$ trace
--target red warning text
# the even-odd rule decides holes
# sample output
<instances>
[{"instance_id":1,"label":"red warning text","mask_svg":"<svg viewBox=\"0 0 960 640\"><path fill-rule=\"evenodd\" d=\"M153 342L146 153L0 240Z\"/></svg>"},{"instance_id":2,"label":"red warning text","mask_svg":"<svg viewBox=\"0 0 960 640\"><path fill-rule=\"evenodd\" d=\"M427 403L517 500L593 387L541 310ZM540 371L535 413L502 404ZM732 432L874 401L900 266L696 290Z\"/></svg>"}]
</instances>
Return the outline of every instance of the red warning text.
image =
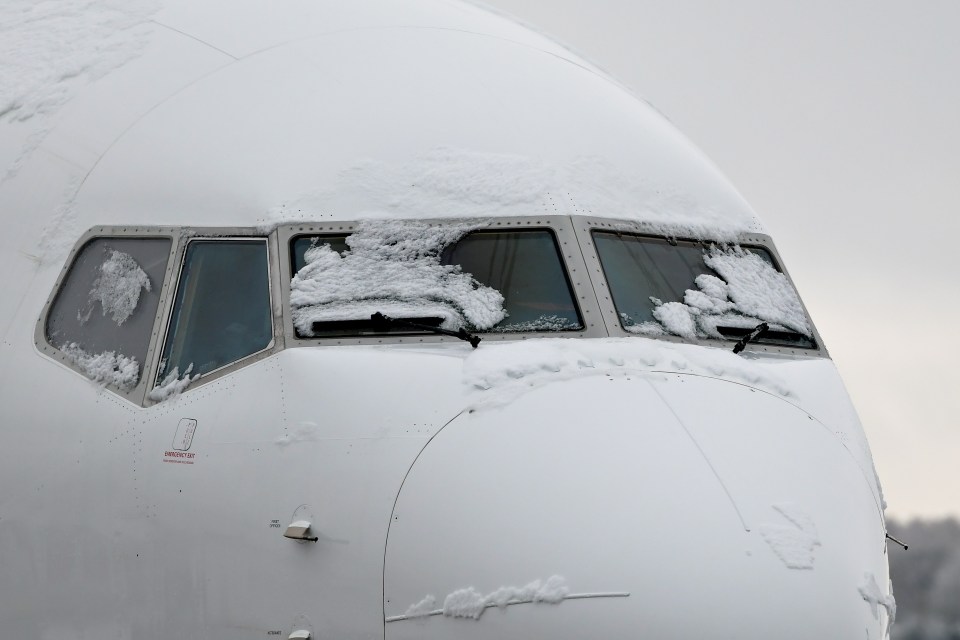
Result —
<instances>
[{"instance_id":1,"label":"red warning text","mask_svg":"<svg viewBox=\"0 0 960 640\"><path fill-rule=\"evenodd\" d=\"M164 462L184 464L194 464L195 453L179 451L164 451Z\"/></svg>"}]
</instances>

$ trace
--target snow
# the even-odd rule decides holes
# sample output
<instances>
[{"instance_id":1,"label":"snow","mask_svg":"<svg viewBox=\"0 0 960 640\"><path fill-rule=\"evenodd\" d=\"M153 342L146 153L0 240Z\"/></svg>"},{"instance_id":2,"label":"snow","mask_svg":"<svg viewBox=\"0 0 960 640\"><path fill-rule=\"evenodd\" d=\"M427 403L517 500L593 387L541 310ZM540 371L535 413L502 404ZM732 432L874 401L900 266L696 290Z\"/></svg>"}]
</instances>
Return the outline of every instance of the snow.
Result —
<instances>
[{"instance_id":1,"label":"snow","mask_svg":"<svg viewBox=\"0 0 960 640\"><path fill-rule=\"evenodd\" d=\"M457 266L440 264L440 251L478 226L464 223L439 225L413 221L381 220L365 220L346 240L349 249L342 256L323 243L308 249L305 254L306 265L292 278L290 299L294 324L301 335L312 335L312 324L317 321L367 319L377 311L398 318L440 317L444 328L455 330L468 324L477 329L490 328L504 318L503 297L498 291L480 284Z\"/></svg>"},{"instance_id":2,"label":"snow","mask_svg":"<svg viewBox=\"0 0 960 640\"><path fill-rule=\"evenodd\" d=\"M693 340L697 338L697 330L695 318L695 311L683 303L675 302L662 303L654 309L653 316L664 328L669 333Z\"/></svg>"},{"instance_id":3,"label":"snow","mask_svg":"<svg viewBox=\"0 0 960 640\"><path fill-rule=\"evenodd\" d=\"M100 302L104 315L110 314L116 324L121 325L131 316L139 301L141 289L151 292L152 288L149 278L133 257L126 253L111 249L109 258L102 263L99 269L99 274L90 293L90 303ZM81 317L81 325L86 319ZM90 318L88 312L85 318Z\"/></svg>"},{"instance_id":4,"label":"snow","mask_svg":"<svg viewBox=\"0 0 960 640\"><path fill-rule=\"evenodd\" d=\"M568 340L560 338L547 338L519 343L487 344L469 354L464 362L463 381L476 397L474 408L503 406L531 390L549 383L591 375L624 375L662 371L677 371L726 379L747 384L783 397L790 397L794 394L775 369L775 363L739 357L726 349L674 343L640 337L630 338L603 338L587 340Z\"/></svg>"},{"instance_id":5,"label":"snow","mask_svg":"<svg viewBox=\"0 0 960 640\"><path fill-rule=\"evenodd\" d=\"M161 383L152 389L148 395L149 399L155 402L162 402L170 398L177 396L189 386L189 384L201 376L199 374L191 377L189 374L193 369L193 365L190 364L181 378L178 367L176 367L165 377Z\"/></svg>"},{"instance_id":6,"label":"snow","mask_svg":"<svg viewBox=\"0 0 960 640\"><path fill-rule=\"evenodd\" d=\"M871 468L874 481L877 491L882 512L887 510L888 504L885 498L882 486L875 465L872 464L872 456L869 456L871 461Z\"/></svg>"},{"instance_id":7,"label":"snow","mask_svg":"<svg viewBox=\"0 0 960 640\"><path fill-rule=\"evenodd\" d=\"M535 320L508 324L502 324L493 328L492 332L505 333L503 332L562 331L580 329L581 326L567 318L554 315L542 315Z\"/></svg>"},{"instance_id":8,"label":"snow","mask_svg":"<svg viewBox=\"0 0 960 640\"><path fill-rule=\"evenodd\" d=\"M443 615L449 617L455 617L479 619L482 614L488 605L485 596L471 587L460 589L449 594L445 599L443 605ZM491 601L490 606L494 606Z\"/></svg>"},{"instance_id":9,"label":"snow","mask_svg":"<svg viewBox=\"0 0 960 640\"><path fill-rule=\"evenodd\" d=\"M814 550L821 545L815 525L811 518L796 506L791 504L780 504L771 506L789 524L773 523L762 523L759 527L759 533L786 567L793 569L809 570L814 568Z\"/></svg>"},{"instance_id":10,"label":"snow","mask_svg":"<svg viewBox=\"0 0 960 640\"><path fill-rule=\"evenodd\" d=\"M442 608L434 609L437 600L433 595L429 595L409 607L403 615L387 619L388 622L398 620L440 615L455 618L479 619L486 609L493 607L504 608L510 605L521 604L558 604L564 600L573 597L600 597L604 595L620 596L625 594L587 594L571 595L565 580L562 576L554 575L544 581L539 579L533 581L522 587L508 586L501 587L485 595L471 586L453 591L444 598Z\"/></svg>"},{"instance_id":11,"label":"snow","mask_svg":"<svg viewBox=\"0 0 960 640\"><path fill-rule=\"evenodd\" d=\"M444 599L442 607L436 608L437 600L435 596L429 595L408 607L404 614L386 617L385 622L389 623L404 620L440 616L478 620L488 608L496 607L501 609L518 604L558 604L566 600L602 598L621 598L630 597L630 592L615 592L571 593L565 579L558 575L553 575L545 580L537 579L522 587L510 586L501 587L487 594L482 593L473 587L460 588L447 595Z\"/></svg>"},{"instance_id":12,"label":"snow","mask_svg":"<svg viewBox=\"0 0 960 640\"><path fill-rule=\"evenodd\" d=\"M757 254L748 252L737 246L725 247L713 246L704 256L704 262L724 279L708 274L698 275L694 283L697 288L686 290L683 302L664 302L651 297L656 306L653 315L662 331L691 340L699 338L723 338L717 326L752 329L763 321L770 323L772 329L793 331L812 338L812 332L799 298L786 276L778 271ZM656 329L649 322L630 326L628 317L627 331L644 335L656 335Z\"/></svg>"},{"instance_id":13,"label":"snow","mask_svg":"<svg viewBox=\"0 0 960 640\"><path fill-rule=\"evenodd\" d=\"M44 2L33 0L5 0L0 16L0 99L0 122L23 122L54 114L75 95L81 87L96 80L140 55L154 29L149 20L159 7L155 0L48 0ZM38 145L47 131L46 125L37 125L20 155L6 171L8 176L14 173L26 154Z\"/></svg>"},{"instance_id":14,"label":"snow","mask_svg":"<svg viewBox=\"0 0 960 640\"><path fill-rule=\"evenodd\" d=\"M652 183L642 176L627 174L603 158L583 156L563 165L524 155L480 151L445 146L393 163L363 158L343 168L329 186L288 199L269 209L258 228L267 233L279 224L329 218L334 211L339 219L391 218L424 219L457 217L486 219L502 216L572 215L600 215L643 224L645 233L733 242L742 233L763 231L763 227L752 213L739 209L720 209L695 199L683 185Z\"/></svg>"},{"instance_id":15,"label":"snow","mask_svg":"<svg viewBox=\"0 0 960 640\"><path fill-rule=\"evenodd\" d=\"M432 595L427 595L420 601L410 606L403 615L406 618L420 618L432 615L436 606L436 598Z\"/></svg>"},{"instance_id":16,"label":"snow","mask_svg":"<svg viewBox=\"0 0 960 640\"><path fill-rule=\"evenodd\" d=\"M541 585L537 586L531 600L535 603L542 602L552 604L557 604L566 598L569 593L569 590L562 576L554 575L549 578ZM526 588L532 587L533 583Z\"/></svg>"},{"instance_id":17,"label":"snow","mask_svg":"<svg viewBox=\"0 0 960 640\"><path fill-rule=\"evenodd\" d=\"M92 380L102 385L110 384L125 392L135 387L139 379L139 365L136 359L111 351L107 351L97 354L92 354L84 350L75 341L61 346L60 349L72 363L79 367L84 374Z\"/></svg>"},{"instance_id":18,"label":"snow","mask_svg":"<svg viewBox=\"0 0 960 640\"><path fill-rule=\"evenodd\" d=\"M891 628L895 621L897 608L895 599L892 593L892 586L889 590L889 594L883 594L880 589L875 577L872 573L867 572L858 588L860 595L868 604L874 619L879 620L879 608L881 607L887 612L887 620L885 636L889 637Z\"/></svg>"},{"instance_id":19,"label":"snow","mask_svg":"<svg viewBox=\"0 0 960 640\"><path fill-rule=\"evenodd\" d=\"M727 283L718 277L708 274L700 274L695 279L695 284L699 287L700 291L708 297L720 301L726 301L729 295L729 288Z\"/></svg>"},{"instance_id":20,"label":"snow","mask_svg":"<svg viewBox=\"0 0 960 640\"><path fill-rule=\"evenodd\" d=\"M717 272L728 284L730 298L736 310L742 314L781 325L810 338L811 332L800 300L786 276L775 269L758 255L736 247L725 249L713 247L705 257L706 264Z\"/></svg>"}]
</instances>

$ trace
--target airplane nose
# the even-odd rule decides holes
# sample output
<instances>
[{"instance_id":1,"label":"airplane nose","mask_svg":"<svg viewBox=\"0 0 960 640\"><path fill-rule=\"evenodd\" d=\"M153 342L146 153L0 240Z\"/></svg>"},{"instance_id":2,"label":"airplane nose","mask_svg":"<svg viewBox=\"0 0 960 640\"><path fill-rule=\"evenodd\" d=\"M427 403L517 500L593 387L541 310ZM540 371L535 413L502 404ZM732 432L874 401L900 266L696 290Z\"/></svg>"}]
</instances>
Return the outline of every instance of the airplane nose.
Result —
<instances>
[{"instance_id":1,"label":"airplane nose","mask_svg":"<svg viewBox=\"0 0 960 640\"><path fill-rule=\"evenodd\" d=\"M871 576L882 587L887 584L882 522L862 471L831 431L785 400L741 385L704 377L648 374L618 377L600 376L555 382L531 391L505 406L466 412L446 426L424 449L403 483L392 518L385 557L384 602L387 638L683 638L881 638L886 630L885 610L862 595Z\"/></svg>"}]
</instances>

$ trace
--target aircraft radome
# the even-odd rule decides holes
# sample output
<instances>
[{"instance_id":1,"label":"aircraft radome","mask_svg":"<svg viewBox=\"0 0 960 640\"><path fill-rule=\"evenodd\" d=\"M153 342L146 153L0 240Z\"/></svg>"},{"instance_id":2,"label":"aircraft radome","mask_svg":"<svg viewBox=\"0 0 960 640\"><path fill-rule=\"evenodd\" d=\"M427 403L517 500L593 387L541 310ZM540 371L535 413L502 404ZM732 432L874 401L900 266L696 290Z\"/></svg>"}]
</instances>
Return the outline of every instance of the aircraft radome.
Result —
<instances>
[{"instance_id":1,"label":"aircraft radome","mask_svg":"<svg viewBox=\"0 0 960 640\"><path fill-rule=\"evenodd\" d=\"M0 475L0 631L4 638L81 639L614 638L884 638L892 616L882 496L864 434L838 373L772 242L751 209L712 164L656 111L587 61L526 27L477 5L443 0L285 1L123 3L110 9L64 0L36 33L57 55L3 61L29 91L3 107L0 139L9 170L2 179L0 406L4 455ZM44 76L36 65L48 59L70 71Z\"/></svg>"}]
</instances>

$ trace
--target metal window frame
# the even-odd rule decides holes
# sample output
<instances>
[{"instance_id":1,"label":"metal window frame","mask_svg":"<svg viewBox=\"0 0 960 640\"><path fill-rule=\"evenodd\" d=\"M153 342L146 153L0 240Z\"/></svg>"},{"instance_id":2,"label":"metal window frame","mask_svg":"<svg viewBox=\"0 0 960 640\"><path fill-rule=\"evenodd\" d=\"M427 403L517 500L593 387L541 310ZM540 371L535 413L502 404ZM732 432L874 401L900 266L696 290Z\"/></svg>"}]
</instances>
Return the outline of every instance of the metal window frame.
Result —
<instances>
[{"instance_id":1,"label":"metal window frame","mask_svg":"<svg viewBox=\"0 0 960 640\"><path fill-rule=\"evenodd\" d=\"M661 239L666 238L662 232L657 232L645 223L619 219L594 216L573 216L573 226L581 247L593 288L596 293L607 332L613 337L638 337L638 334L628 332L622 326L619 315L613 301L592 235L592 231L605 231ZM778 354L802 357L824 357L829 358L829 354L802 298L797 294L811 329L815 348L787 347L754 343L748 344L746 351L770 354ZM769 252L780 272L784 274L796 292L796 287L771 237L761 233L741 233L736 240L737 245L761 247ZM673 342L728 348L737 340L712 338L700 339L692 342L678 336L664 335L653 338ZM673 239L694 242L710 242L710 239L677 236Z\"/></svg>"},{"instance_id":2,"label":"metal window frame","mask_svg":"<svg viewBox=\"0 0 960 640\"><path fill-rule=\"evenodd\" d=\"M213 381L247 365L270 356L285 347L281 309L277 303L277 292L281 289L278 270L274 266L281 255L277 244L276 233L266 234L252 227L189 228L166 226L143 226L103 225L89 229L77 241L67 256L59 274L35 324L34 343L40 353L58 362L87 379L86 374L61 351L47 340L46 329L49 314L80 252L93 240L104 238L169 238L171 244L163 281L159 288L160 298L140 378L134 388L125 392L111 384L103 385L105 389L136 405L147 407L158 404L147 397L154 387L175 300L187 247L192 240L218 241L243 240L259 240L266 243L271 327L271 342L263 349L203 375L191 384L191 388Z\"/></svg>"},{"instance_id":3,"label":"metal window frame","mask_svg":"<svg viewBox=\"0 0 960 640\"><path fill-rule=\"evenodd\" d=\"M478 226L477 231L549 230L553 233L561 262L584 328L578 331L559 331L492 333L485 332L480 334L484 342L516 341L541 338L595 338L608 336L597 300L590 286L586 266L569 216L530 216L480 218L473 220ZM340 235L353 233L360 223L354 221L331 221L322 223L287 224L277 228L277 241L282 251L279 273L281 284L281 305L283 309L283 327L287 345L293 347L398 344L417 345L421 344L462 343L457 338L430 334L302 338L297 335L293 323L290 302L290 281L294 275L291 271L291 241L299 235ZM462 224L471 220L457 219L418 219L410 221L429 224Z\"/></svg>"},{"instance_id":4,"label":"metal window frame","mask_svg":"<svg viewBox=\"0 0 960 640\"><path fill-rule=\"evenodd\" d=\"M187 248L192 241L238 241L261 240L266 244L272 331L271 341L265 348L205 374L191 384L191 388L214 381L252 363L266 358L288 347L321 346L461 343L455 338L431 334L301 338L296 335L290 306L291 240L299 235L349 234L357 230L357 221L330 221L322 223L286 223L269 233L248 227L186 228L167 226L102 225L91 228L80 237L69 252L35 324L34 343L39 352L86 378L86 374L47 338L46 329L49 315L80 253L90 241L102 238L168 238L171 244L163 281L159 288L160 298L140 378L136 386L127 392L107 383L107 390L136 405L147 407L157 404L147 397L157 378L164 344L168 332ZM545 229L553 233L565 273L584 325L581 331L485 333L481 337L488 342L518 341L541 338L564 338L639 337L624 330L612 299L593 240L592 230L611 231L662 239L664 235L644 223L594 216L541 215L476 219L479 231ZM796 357L830 357L826 347L801 297L801 303L811 327L816 348L781 347L772 345L750 344L747 351ZM737 237L737 244L758 246L767 250L792 286L796 287L770 235L746 232ZM692 344L728 348L735 340L699 339ZM416 220L438 224L464 223L464 219ZM677 336L657 336L662 340L680 343L691 343ZM705 241L697 238L676 237L676 240Z\"/></svg>"}]
</instances>

